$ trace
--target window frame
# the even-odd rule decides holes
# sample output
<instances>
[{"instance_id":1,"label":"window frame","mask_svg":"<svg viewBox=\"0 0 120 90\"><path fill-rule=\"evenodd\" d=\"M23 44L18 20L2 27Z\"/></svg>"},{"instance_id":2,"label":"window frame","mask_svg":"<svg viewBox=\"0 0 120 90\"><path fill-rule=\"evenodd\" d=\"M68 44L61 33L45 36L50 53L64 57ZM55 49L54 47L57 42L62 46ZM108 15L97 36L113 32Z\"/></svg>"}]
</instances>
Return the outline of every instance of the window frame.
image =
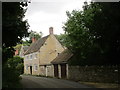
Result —
<instances>
[{"instance_id":1,"label":"window frame","mask_svg":"<svg viewBox=\"0 0 120 90\"><path fill-rule=\"evenodd\" d=\"M38 67L35 63L34 68L34 70L37 71L38 69Z\"/></svg>"}]
</instances>

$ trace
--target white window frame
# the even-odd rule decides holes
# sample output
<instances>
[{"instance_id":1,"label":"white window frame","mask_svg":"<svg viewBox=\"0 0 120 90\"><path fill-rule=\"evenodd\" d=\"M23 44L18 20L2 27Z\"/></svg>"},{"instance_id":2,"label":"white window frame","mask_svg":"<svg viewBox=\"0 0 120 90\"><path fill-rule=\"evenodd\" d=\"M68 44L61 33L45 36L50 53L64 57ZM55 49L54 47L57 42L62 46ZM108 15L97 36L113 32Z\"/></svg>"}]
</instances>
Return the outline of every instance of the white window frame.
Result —
<instances>
[{"instance_id":1,"label":"white window frame","mask_svg":"<svg viewBox=\"0 0 120 90\"><path fill-rule=\"evenodd\" d=\"M28 56L27 54L26 59L29 60L29 55Z\"/></svg>"},{"instance_id":2,"label":"white window frame","mask_svg":"<svg viewBox=\"0 0 120 90\"><path fill-rule=\"evenodd\" d=\"M30 54L30 60L32 60L33 56L34 55ZM32 56L32 57L31 58L31 56Z\"/></svg>"},{"instance_id":3,"label":"white window frame","mask_svg":"<svg viewBox=\"0 0 120 90\"><path fill-rule=\"evenodd\" d=\"M26 70L28 70L28 65L26 65Z\"/></svg>"},{"instance_id":4,"label":"white window frame","mask_svg":"<svg viewBox=\"0 0 120 90\"><path fill-rule=\"evenodd\" d=\"M35 53L34 56L35 59L37 59L37 55L39 54Z\"/></svg>"},{"instance_id":5,"label":"white window frame","mask_svg":"<svg viewBox=\"0 0 120 90\"><path fill-rule=\"evenodd\" d=\"M34 68L34 70L37 71L38 69L38 67L35 63Z\"/></svg>"}]
</instances>

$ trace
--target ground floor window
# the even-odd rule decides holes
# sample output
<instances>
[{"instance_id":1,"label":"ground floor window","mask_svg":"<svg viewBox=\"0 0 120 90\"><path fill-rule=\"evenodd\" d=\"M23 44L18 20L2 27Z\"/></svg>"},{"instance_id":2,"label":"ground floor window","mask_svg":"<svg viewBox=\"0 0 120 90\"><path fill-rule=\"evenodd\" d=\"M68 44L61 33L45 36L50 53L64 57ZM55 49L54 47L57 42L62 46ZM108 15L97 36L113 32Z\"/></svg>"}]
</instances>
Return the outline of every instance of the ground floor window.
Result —
<instances>
[{"instance_id":1,"label":"ground floor window","mask_svg":"<svg viewBox=\"0 0 120 90\"><path fill-rule=\"evenodd\" d=\"M28 65L26 65L26 70L28 70Z\"/></svg>"},{"instance_id":2,"label":"ground floor window","mask_svg":"<svg viewBox=\"0 0 120 90\"><path fill-rule=\"evenodd\" d=\"M36 64L34 67L35 72L37 69L38 71L38 66Z\"/></svg>"}]
</instances>

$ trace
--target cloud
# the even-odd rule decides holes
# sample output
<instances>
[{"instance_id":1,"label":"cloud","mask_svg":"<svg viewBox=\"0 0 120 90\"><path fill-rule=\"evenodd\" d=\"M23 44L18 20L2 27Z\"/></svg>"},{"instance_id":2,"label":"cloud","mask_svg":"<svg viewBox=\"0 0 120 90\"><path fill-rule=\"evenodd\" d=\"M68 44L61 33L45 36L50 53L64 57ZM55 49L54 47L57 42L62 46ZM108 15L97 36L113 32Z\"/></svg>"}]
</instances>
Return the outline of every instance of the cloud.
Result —
<instances>
[{"instance_id":1,"label":"cloud","mask_svg":"<svg viewBox=\"0 0 120 90\"><path fill-rule=\"evenodd\" d=\"M63 22L66 22L67 18L66 13L67 10L71 12L71 11L75 9L79 10L77 9L82 9L82 6L84 1L82 0L48 0L50 1L46 0L38 0L40 1L35 0L35 1L29 4L28 9L26 13L26 15L25 19L28 19L28 23L30 24L30 30L33 30L38 32L42 31L44 36L49 34L49 30L48 30L50 26L54 27L54 33L57 34L64 33L63 28L62 30Z\"/></svg>"}]
</instances>

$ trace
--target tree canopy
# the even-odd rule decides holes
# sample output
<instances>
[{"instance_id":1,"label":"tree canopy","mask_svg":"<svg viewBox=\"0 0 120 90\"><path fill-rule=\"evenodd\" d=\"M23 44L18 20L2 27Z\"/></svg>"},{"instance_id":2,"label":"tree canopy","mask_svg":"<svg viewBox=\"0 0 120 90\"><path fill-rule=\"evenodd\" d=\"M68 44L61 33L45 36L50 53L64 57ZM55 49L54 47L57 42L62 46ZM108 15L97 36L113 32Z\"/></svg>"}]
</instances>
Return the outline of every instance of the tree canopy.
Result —
<instances>
[{"instance_id":1,"label":"tree canopy","mask_svg":"<svg viewBox=\"0 0 120 90\"><path fill-rule=\"evenodd\" d=\"M14 52L13 45L14 47L17 43L21 42L20 41L23 37L28 35L28 31L29 25L26 20L23 20L23 19L25 15L24 15L26 11L26 9L22 8L27 6L27 1L26 3L22 2L3 2L2 5L2 30L3 28L2 35L2 45L3 51L2 49L3 55L2 53L3 57L3 63L7 61L7 58L12 57Z\"/></svg>"},{"instance_id":2,"label":"tree canopy","mask_svg":"<svg viewBox=\"0 0 120 90\"><path fill-rule=\"evenodd\" d=\"M2 30L3 28L2 33L2 64L3 62L2 67L2 72L3 70L2 74L3 78L2 79L2 86L3 88L7 88L11 87L12 88L17 86L20 79L19 77L21 73L20 72L21 68L23 67L22 60L21 58L17 57L15 57L13 58L14 53L15 49L14 51L14 46L16 46L18 42L19 44L22 38L27 36L28 35L29 23L28 25L27 20L23 20L23 19L25 15L26 9L22 8L25 7L27 7L28 2L3 2L2 5Z\"/></svg>"},{"instance_id":3,"label":"tree canopy","mask_svg":"<svg viewBox=\"0 0 120 90\"><path fill-rule=\"evenodd\" d=\"M22 40L22 44L25 45L29 46L32 42L32 39L33 37L37 40L42 37L42 32L37 33L36 31L32 31L32 29L29 33L28 37L24 38L26 40Z\"/></svg>"},{"instance_id":4,"label":"tree canopy","mask_svg":"<svg viewBox=\"0 0 120 90\"><path fill-rule=\"evenodd\" d=\"M67 21L64 25L64 27L63 27L66 33L67 37L67 46L74 54L73 60L70 60L73 62L71 62L72 64L87 65L93 65L114 64L118 64L119 57L120 53L120 21L119 23L120 15L119 11L120 7L120 3L111 3L99 2L101 3L95 2L88 5L85 1L85 5L83 7L83 11L75 10L74 10L70 13L71 12L67 12L67 17L68 17Z\"/></svg>"}]
</instances>

